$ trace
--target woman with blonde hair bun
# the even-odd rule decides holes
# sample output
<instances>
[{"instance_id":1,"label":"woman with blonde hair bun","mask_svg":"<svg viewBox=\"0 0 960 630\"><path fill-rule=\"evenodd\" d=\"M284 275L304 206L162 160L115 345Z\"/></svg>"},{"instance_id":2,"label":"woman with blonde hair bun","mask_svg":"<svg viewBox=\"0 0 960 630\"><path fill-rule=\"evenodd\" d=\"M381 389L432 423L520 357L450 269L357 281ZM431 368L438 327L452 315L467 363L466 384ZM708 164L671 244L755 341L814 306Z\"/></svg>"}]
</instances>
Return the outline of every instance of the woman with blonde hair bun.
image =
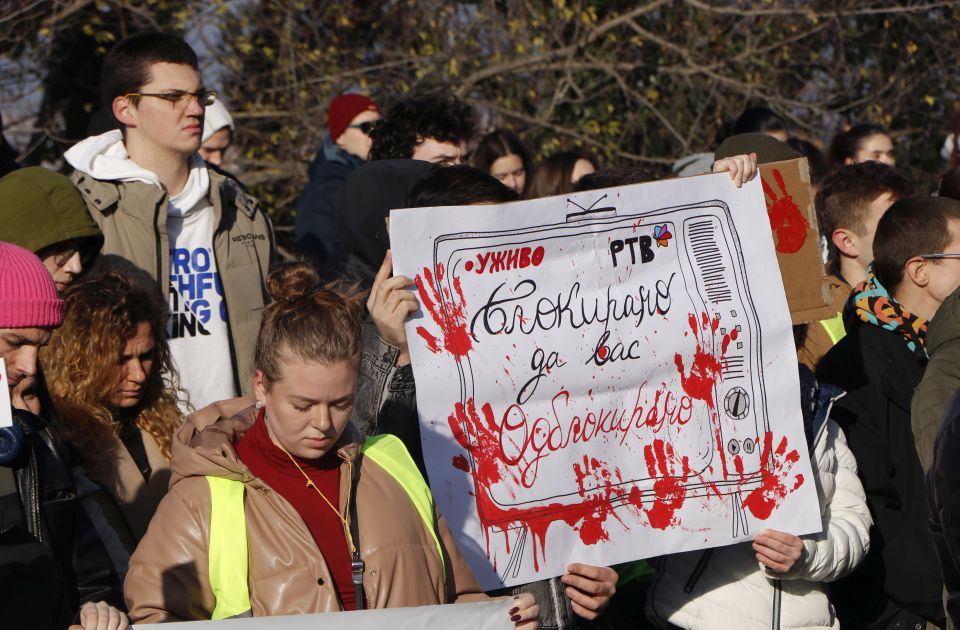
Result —
<instances>
[{"instance_id":1,"label":"woman with blonde hair bun","mask_svg":"<svg viewBox=\"0 0 960 630\"><path fill-rule=\"evenodd\" d=\"M132 621L137 623L267 616L445 604L486 598L457 548L444 518L436 510L428 486L399 438L386 434L365 439L349 421L356 396L365 296L353 289L343 291L320 285L318 272L307 263L290 263L271 272L266 284L273 301L264 312L256 346L253 384L256 398L218 402L192 414L174 439L171 487L130 563L124 590ZM520 629L536 629L539 610L533 597L527 593L504 602L503 611Z\"/></svg>"},{"instance_id":2,"label":"woman with blonde hair bun","mask_svg":"<svg viewBox=\"0 0 960 630\"><path fill-rule=\"evenodd\" d=\"M62 433L90 477L113 498L124 523L113 523L131 552L146 529L168 486L172 439L182 419L178 409L177 380L166 339L162 303L117 272L79 282L66 291L64 324L53 333L49 346L40 352L51 397L62 426Z\"/></svg>"}]
</instances>

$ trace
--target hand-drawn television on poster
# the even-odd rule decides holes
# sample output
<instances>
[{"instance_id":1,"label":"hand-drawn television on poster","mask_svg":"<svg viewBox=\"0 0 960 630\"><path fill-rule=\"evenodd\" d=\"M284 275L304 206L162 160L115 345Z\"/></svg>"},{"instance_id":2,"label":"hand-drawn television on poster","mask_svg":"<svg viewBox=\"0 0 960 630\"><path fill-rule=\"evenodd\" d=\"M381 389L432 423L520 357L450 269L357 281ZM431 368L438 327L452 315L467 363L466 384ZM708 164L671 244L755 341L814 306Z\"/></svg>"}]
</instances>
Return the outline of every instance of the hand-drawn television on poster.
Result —
<instances>
[{"instance_id":1,"label":"hand-drawn television on poster","mask_svg":"<svg viewBox=\"0 0 960 630\"><path fill-rule=\"evenodd\" d=\"M767 519L809 476L801 428L789 435L771 424L771 403L764 350L767 340L758 308L769 296L752 288L739 231L729 204L720 198L646 210L632 209L623 196L600 193L565 200L563 220L538 226L444 232L433 238L432 256L415 279L425 317L413 327L419 401L423 358L438 365L447 414L422 413L423 437L431 481L461 475L449 497L433 483L442 511L464 510L464 493L472 501L477 521L471 536L497 578L487 575L485 582L510 584L564 572L551 561L556 549L580 548L582 561L607 564L690 547L723 544L750 537L754 521ZM649 552L631 544L641 537Z\"/></svg>"}]
</instances>

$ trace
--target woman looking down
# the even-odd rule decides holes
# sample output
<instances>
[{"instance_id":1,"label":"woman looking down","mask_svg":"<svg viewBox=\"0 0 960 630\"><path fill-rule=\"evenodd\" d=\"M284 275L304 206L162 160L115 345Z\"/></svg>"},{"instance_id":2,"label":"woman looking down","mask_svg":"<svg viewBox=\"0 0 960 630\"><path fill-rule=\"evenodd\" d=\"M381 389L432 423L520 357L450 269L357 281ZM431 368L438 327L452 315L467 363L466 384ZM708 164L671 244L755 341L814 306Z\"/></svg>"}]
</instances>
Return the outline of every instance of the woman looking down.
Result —
<instances>
[{"instance_id":1,"label":"woman looking down","mask_svg":"<svg viewBox=\"0 0 960 630\"><path fill-rule=\"evenodd\" d=\"M306 263L291 263L271 273L267 284L273 301L265 310L256 348L254 383L256 402L242 399L217 403L191 415L174 442L172 486L131 561L125 584L125 597L135 623L328 612L344 610L444 604L485 598L458 550L443 517L436 512L426 485L400 441L388 435L364 440L349 422L358 376L364 298L355 292L342 293L318 286L318 273ZM524 595L504 603L504 610L519 627L536 627L538 609L532 596Z\"/></svg>"}]
</instances>

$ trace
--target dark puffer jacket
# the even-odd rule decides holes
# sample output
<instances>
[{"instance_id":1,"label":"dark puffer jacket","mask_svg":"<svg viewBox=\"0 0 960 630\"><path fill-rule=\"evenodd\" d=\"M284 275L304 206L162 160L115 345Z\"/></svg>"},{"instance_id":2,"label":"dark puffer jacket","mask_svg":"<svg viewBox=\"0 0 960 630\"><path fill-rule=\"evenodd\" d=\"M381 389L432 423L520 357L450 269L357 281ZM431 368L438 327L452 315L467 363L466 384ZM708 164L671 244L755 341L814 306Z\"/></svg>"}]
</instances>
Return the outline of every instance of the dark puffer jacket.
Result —
<instances>
[{"instance_id":1,"label":"dark puffer jacket","mask_svg":"<svg viewBox=\"0 0 960 630\"><path fill-rule=\"evenodd\" d=\"M848 393L834 405L832 417L845 431L850 450L854 453L874 523L871 533L871 548L864 562L855 573L833 584L832 596L842 628L856 628L900 614L913 614L940 625L945 621L942 605L942 583L932 540L928 530L930 514L925 496L923 471L914 445L910 414L911 398L923 375L926 362L921 352L911 352L901 334L877 326L847 320L848 334L818 363L817 376L821 382L836 384Z\"/></svg>"}]
</instances>

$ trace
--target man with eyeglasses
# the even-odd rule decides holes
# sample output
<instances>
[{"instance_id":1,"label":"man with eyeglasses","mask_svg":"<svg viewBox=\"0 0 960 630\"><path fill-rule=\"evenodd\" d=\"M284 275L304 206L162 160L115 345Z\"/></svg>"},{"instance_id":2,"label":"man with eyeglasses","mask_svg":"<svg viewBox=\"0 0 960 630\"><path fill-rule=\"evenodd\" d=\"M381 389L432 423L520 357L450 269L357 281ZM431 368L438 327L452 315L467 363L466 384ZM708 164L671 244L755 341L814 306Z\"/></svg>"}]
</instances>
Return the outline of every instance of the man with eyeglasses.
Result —
<instances>
[{"instance_id":1,"label":"man with eyeglasses","mask_svg":"<svg viewBox=\"0 0 960 630\"><path fill-rule=\"evenodd\" d=\"M95 259L103 243L103 235L91 217L81 196L67 177L41 167L30 167L16 170L0 179L0 199L4 199L4 219L0 224L0 240L16 244L36 254L53 277L58 292L62 294Z\"/></svg>"},{"instance_id":2,"label":"man with eyeglasses","mask_svg":"<svg viewBox=\"0 0 960 630\"><path fill-rule=\"evenodd\" d=\"M834 405L831 416L842 427L855 458L873 520L870 549L863 563L853 574L834 583L831 594L842 628L916 628L943 627L942 582L932 535L928 529L931 514L925 494L924 473L914 442L910 406L928 363L930 344L926 326L949 295L960 286L960 202L940 197L906 196L895 202L879 220L872 241L873 262L867 269L867 280L855 288L844 311L847 334L818 362L817 379L840 386L847 394Z\"/></svg>"},{"instance_id":3,"label":"man with eyeglasses","mask_svg":"<svg viewBox=\"0 0 960 630\"><path fill-rule=\"evenodd\" d=\"M327 113L327 125L329 133L323 140L321 147L308 169L309 182L297 201L295 231L298 250L322 270L331 253L336 236L335 215L334 211L336 198L347 176L368 159L372 142L371 132L381 117L381 110L375 102L361 94L349 93L338 96L331 101Z\"/></svg>"},{"instance_id":4,"label":"man with eyeglasses","mask_svg":"<svg viewBox=\"0 0 960 630\"><path fill-rule=\"evenodd\" d=\"M72 177L92 216L103 232L105 240L101 253L105 266L118 259L150 276L169 301L168 337L182 385L195 408L250 391L254 346L266 293L264 280L276 249L269 218L233 178L209 168L199 154L206 106L213 102L216 94L203 86L195 52L179 37L153 32L135 35L119 43L104 60L101 95L122 128L83 140L64 155L76 170Z\"/></svg>"}]
</instances>

